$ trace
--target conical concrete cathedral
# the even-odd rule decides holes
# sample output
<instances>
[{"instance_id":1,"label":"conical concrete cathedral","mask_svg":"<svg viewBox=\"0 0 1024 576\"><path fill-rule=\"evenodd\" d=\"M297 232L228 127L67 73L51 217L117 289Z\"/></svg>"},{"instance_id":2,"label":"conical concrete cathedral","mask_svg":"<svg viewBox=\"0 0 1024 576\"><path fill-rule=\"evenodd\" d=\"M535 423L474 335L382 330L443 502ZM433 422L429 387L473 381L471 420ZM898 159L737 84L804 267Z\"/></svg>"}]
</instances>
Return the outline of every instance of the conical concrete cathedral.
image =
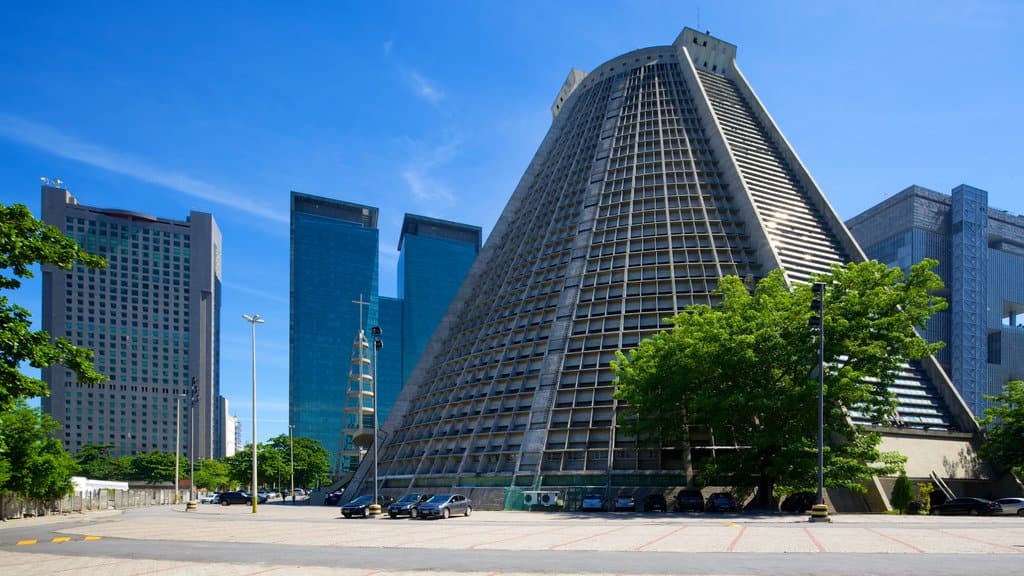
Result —
<instances>
[{"instance_id":1,"label":"conical concrete cathedral","mask_svg":"<svg viewBox=\"0 0 1024 576\"><path fill-rule=\"evenodd\" d=\"M836 262L861 261L865 257L735 65L736 46L686 28L672 45L641 49L610 60L589 74L573 69L552 104L553 123L459 293L408 382L383 429L379 475L382 490L451 489L470 493L481 506L500 506L501 489L515 486L568 491L569 486L661 490L687 483L686 470L730 438L715 439L708 448L646 447L617 431L613 376L609 366L616 350L629 349L667 325L663 321L691 303L712 303L719 278L729 274L757 281L774 268L784 268L789 282L802 282ZM912 477L940 469L945 455L970 449L974 420L933 361L922 366L910 367L894 389L900 399L898 422L881 423L901 451L917 453ZM365 460L349 493L366 492L372 480ZM943 436L919 442L937 429Z\"/></svg>"}]
</instances>

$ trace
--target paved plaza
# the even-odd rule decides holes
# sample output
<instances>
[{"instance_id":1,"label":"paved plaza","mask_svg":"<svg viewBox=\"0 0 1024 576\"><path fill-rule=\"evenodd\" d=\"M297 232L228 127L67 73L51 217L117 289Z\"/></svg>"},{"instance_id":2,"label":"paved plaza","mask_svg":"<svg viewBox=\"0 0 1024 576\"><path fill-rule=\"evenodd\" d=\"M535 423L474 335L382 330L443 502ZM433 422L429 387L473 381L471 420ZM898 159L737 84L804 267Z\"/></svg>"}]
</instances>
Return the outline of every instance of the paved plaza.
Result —
<instances>
[{"instance_id":1,"label":"paved plaza","mask_svg":"<svg viewBox=\"0 0 1024 576\"><path fill-rule=\"evenodd\" d=\"M475 511L472 516L443 520L341 519L336 507L263 505L255 516L249 507L204 505L192 513L179 506L9 521L0 526L0 572L7 576L51 574L119 576L129 574L437 574L441 573L482 574L682 573L735 574L802 573L859 574L884 573L953 573L973 565L972 574L999 573L1024 561L1024 517L942 517L838 514L831 523L808 523L805 516L777 515L645 514L596 514Z\"/></svg>"}]
</instances>

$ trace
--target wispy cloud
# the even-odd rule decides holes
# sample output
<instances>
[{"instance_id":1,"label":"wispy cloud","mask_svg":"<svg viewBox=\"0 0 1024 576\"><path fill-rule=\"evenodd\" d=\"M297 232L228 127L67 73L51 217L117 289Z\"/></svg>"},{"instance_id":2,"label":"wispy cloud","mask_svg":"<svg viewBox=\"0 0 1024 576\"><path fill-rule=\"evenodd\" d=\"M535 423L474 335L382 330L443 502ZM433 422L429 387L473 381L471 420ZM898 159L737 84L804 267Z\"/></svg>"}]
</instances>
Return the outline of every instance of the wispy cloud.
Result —
<instances>
[{"instance_id":1,"label":"wispy cloud","mask_svg":"<svg viewBox=\"0 0 1024 576\"><path fill-rule=\"evenodd\" d=\"M402 171L402 176L414 198L423 205L435 205L439 202L449 205L455 204L456 198L449 186L434 175L434 171L439 167L447 163L457 155L461 141L458 137L450 136L444 142L435 145L414 141L412 158Z\"/></svg>"},{"instance_id":2,"label":"wispy cloud","mask_svg":"<svg viewBox=\"0 0 1024 576\"><path fill-rule=\"evenodd\" d=\"M430 103L436 105L444 98L443 92L432 82L421 74L411 69L404 69L403 75L417 96Z\"/></svg>"},{"instance_id":3,"label":"wispy cloud","mask_svg":"<svg viewBox=\"0 0 1024 576\"><path fill-rule=\"evenodd\" d=\"M0 137L59 156L180 192L186 195L226 206L273 221L285 223L289 222L289 214L255 202L248 197L181 173L157 167L126 155L76 138L47 125L37 123L12 115L0 113Z\"/></svg>"},{"instance_id":4,"label":"wispy cloud","mask_svg":"<svg viewBox=\"0 0 1024 576\"><path fill-rule=\"evenodd\" d=\"M289 302L288 298L279 294L257 289L241 284L230 282L225 282L224 287L232 290L246 293L267 300L280 303L287 303Z\"/></svg>"}]
</instances>

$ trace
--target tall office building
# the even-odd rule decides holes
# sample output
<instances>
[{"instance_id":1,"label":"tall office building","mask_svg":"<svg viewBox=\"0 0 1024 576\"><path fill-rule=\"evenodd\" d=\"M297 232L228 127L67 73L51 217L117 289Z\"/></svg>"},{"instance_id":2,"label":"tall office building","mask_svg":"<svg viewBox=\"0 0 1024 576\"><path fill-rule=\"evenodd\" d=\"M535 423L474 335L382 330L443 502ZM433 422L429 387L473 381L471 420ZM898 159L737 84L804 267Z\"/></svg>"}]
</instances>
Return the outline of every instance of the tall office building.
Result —
<instances>
[{"instance_id":1,"label":"tall office building","mask_svg":"<svg viewBox=\"0 0 1024 576\"><path fill-rule=\"evenodd\" d=\"M385 419L407 376L471 265L480 245L480 228L421 216L406 215L400 242L399 299L378 295L378 212L376 208L292 192L291 397L290 417L297 435L317 439L328 450L333 469L338 473L348 471L359 462L352 432L345 433L344 405L352 367L352 346L361 328L369 340L371 326L381 327L383 347L375 351L377 366L376 407L380 420ZM360 402L370 397L359 391ZM362 387L365 377L354 380Z\"/></svg>"},{"instance_id":2,"label":"tall office building","mask_svg":"<svg viewBox=\"0 0 1024 576\"><path fill-rule=\"evenodd\" d=\"M316 439L329 452L331 464L337 462L352 342L361 329L378 324L378 259L379 245L376 208L301 193L291 192L290 392L290 420L296 436Z\"/></svg>"},{"instance_id":3,"label":"tall office building","mask_svg":"<svg viewBox=\"0 0 1024 576\"><path fill-rule=\"evenodd\" d=\"M399 242L398 294L403 303L402 358L402 383L407 380L440 321L443 317L477 256L481 243L481 231L479 227L421 216L406 214Z\"/></svg>"},{"instance_id":4,"label":"tall office building","mask_svg":"<svg viewBox=\"0 0 1024 576\"><path fill-rule=\"evenodd\" d=\"M198 459L223 456L223 428L216 416L216 402L219 396L219 324L221 297L221 234L212 215L193 211L185 221L165 219L119 209L105 209L82 205L65 189L45 184L42 188L42 221L57 227L89 252L106 258L109 267L96 271L79 265L68 271L43 266L43 329L93 350L95 367L109 379L92 387L78 382L73 372L57 365L42 371L52 395L42 400L43 409L64 425L58 436L73 455L85 444L114 444L117 456L154 451L175 452L176 395L189 394L194 382L198 392L190 431L189 404L183 401L181 449L185 455L193 452Z\"/></svg>"},{"instance_id":5,"label":"tall office building","mask_svg":"<svg viewBox=\"0 0 1024 576\"><path fill-rule=\"evenodd\" d=\"M610 60L589 74L573 69L554 100L550 129L384 425L379 474L383 489L459 487L485 506L499 505L503 486L602 487L670 486L685 483L686 461L698 466L708 450L692 447L642 445L618 429L611 362L617 350L629 349L667 325L664 320L691 304L714 304L719 277L734 274L754 281L781 267L790 283L805 282L834 263L864 260L863 254L735 65L736 46L687 28L672 45L640 49ZM885 431L886 447L910 455L909 474L926 478L931 469L957 479L975 472L943 458L958 453L970 455L976 425L939 368L930 360L908 367L892 389L898 400L898 422L873 423ZM348 492L368 491L369 465L364 460ZM877 485L872 498L885 498Z\"/></svg>"},{"instance_id":6,"label":"tall office building","mask_svg":"<svg viewBox=\"0 0 1024 576\"><path fill-rule=\"evenodd\" d=\"M999 394L1008 381L1024 379L1024 217L988 207L986 191L963 185L953 189L950 196L917 186L911 186L848 221L847 225L870 258L906 270L926 257L939 261L938 272L947 286L943 294L950 306L931 319L923 334L928 340L947 343L937 356L960 393L976 415L981 415L987 403L982 396Z\"/></svg>"}]
</instances>

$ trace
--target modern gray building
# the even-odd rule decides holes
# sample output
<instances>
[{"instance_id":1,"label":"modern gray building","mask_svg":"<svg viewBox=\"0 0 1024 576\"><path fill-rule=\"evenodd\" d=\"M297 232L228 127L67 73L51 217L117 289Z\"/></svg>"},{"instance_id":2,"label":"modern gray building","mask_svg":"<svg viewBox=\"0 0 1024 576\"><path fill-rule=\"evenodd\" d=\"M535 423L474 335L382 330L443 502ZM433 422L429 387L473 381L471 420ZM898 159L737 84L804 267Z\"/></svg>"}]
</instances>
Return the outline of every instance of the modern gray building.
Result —
<instances>
[{"instance_id":1,"label":"modern gray building","mask_svg":"<svg viewBox=\"0 0 1024 576\"><path fill-rule=\"evenodd\" d=\"M961 184L948 195L918 186L911 186L846 222L869 258L906 270L926 257L939 261L938 272L946 284L943 296L949 301L948 309L936 315L925 328L924 335L928 340L945 342L946 346L937 356L972 411L980 417L988 403L982 396L1000 394L1007 381L1024 379L1024 217L989 207L986 191Z\"/></svg>"},{"instance_id":2,"label":"modern gray building","mask_svg":"<svg viewBox=\"0 0 1024 576\"><path fill-rule=\"evenodd\" d=\"M109 380L96 385L79 384L73 372L58 365L43 370L43 378L52 393L41 402L44 410L64 426L57 434L72 455L86 444L114 444L116 456L155 451L175 452L177 396L188 395L195 384L197 391L192 430L189 426L190 404L182 401L181 453L192 454L199 459L224 456L224 425L218 416L221 283L221 234L212 214L192 211L185 220L171 220L119 209L100 208L83 205L65 189L47 184L42 187L42 221L57 227L89 252L106 258L107 269L94 270L78 265L69 271L43 266L43 328L51 334L94 350L94 364Z\"/></svg>"},{"instance_id":3,"label":"modern gray building","mask_svg":"<svg viewBox=\"0 0 1024 576\"><path fill-rule=\"evenodd\" d=\"M698 446L650 446L624 433L617 422L614 376L609 366L617 351L630 349L668 325L665 320L691 304L715 304L718 279L731 274L754 281L781 267L789 283L802 283L836 263L865 260L862 252L735 64L736 46L695 30L684 29L673 44L641 49L613 58L590 73L572 69L551 105L552 124L460 290L401 393L384 427L378 478L382 489L398 493L411 488L467 490L481 507L500 507L504 488L516 486L558 490L663 490L692 482L692 468L714 451ZM935 360L929 359L906 368L891 388L897 405L891 422L852 421L884 431L883 447L909 455L908 474L925 479L935 470L949 480L974 478L972 443L978 428ZM346 494L366 493L372 485L371 467L364 461ZM851 499L848 507L884 508L886 490L876 482L867 501Z\"/></svg>"}]
</instances>

